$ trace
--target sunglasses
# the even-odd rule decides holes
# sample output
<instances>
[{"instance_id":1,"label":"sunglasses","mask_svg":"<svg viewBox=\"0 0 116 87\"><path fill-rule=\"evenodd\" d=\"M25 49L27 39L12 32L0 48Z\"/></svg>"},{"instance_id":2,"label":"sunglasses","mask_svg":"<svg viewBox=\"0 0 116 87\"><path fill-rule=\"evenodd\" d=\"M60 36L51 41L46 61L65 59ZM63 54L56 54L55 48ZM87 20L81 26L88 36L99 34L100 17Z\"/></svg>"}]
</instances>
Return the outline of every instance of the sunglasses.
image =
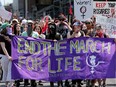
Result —
<instances>
[{"instance_id":1,"label":"sunglasses","mask_svg":"<svg viewBox=\"0 0 116 87\"><path fill-rule=\"evenodd\" d=\"M86 22L85 24L90 24L90 22Z\"/></svg>"}]
</instances>

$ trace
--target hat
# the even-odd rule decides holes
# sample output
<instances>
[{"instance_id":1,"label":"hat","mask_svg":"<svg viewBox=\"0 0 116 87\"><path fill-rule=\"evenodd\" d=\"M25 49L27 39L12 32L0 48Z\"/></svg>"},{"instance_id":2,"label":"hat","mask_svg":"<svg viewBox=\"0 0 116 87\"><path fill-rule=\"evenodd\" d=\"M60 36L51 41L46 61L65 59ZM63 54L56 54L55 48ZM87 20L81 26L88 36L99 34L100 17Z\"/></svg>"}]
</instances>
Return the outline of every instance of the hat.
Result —
<instances>
[{"instance_id":1,"label":"hat","mask_svg":"<svg viewBox=\"0 0 116 87\"><path fill-rule=\"evenodd\" d=\"M11 25L8 23L3 23L0 28L1 30L6 28L7 27Z\"/></svg>"},{"instance_id":2,"label":"hat","mask_svg":"<svg viewBox=\"0 0 116 87\"><path fill-rule=\"evenodd\" d=\"M13 18L12 23L15 22L19 23L18 19L14 19Z\"/></svg>"},{"instance_id":3,"label":"hat","mask_svg":"<svg viewBox=\"0 0 116 87\"><path fill-rule=\"evenodd\" d=\"M48 23L48 28L51 29L55 29L56 27L55 23L50 23L49 25Z\"/></svg>"},{"instance_id":4,"label":"hat","mask_svg":"<svg viewBox=\"0 0 116 87\"><path fill-rule=\"evenodd\" d=\"M84 21L86 22L93 22L92 19L89 18Z\"/></svg>"},{"instance_id":5,"label":"hat","mask_svg":"<svg viewBox=\"0 0 116 87\"><path fill-rule=\"evenodd\" d=\"M76 22L72 25L75 26L79 26L81 24L78 22Z\"/></svg>"},{"instance_id":6,"label":"hat","mask_svg":"<svg viewBox=\"0 0 116 87\"><path fill-rule=\"evenodd\" d=\"M31 20L27 20L27 23L35 23Z\"/></svg>"},{"instance_id":7,"label":"hat","mask_svg":"<svg viewBox=\"0 0 116 87\"><path fill-rule=\"evenodd\" d=\"M63 15L59 15L58 19L61 20L66 20L66 17Z\"/></svg>"},{"instance_id":8,"label":"hat","mask_svg":"<svg viewBox=\"0 0 116 87\"><path fill-rule=\"evenodd\" d=\"M101 25L100 24L96 24L95 29L97 30L98 29L102 29Z\"/></svg>"},{"instance_id":9,"label":"hat","mask_svg":"<svg viewBox=\"0 0 116 87\"><path fill-rule=\"evenodd\" d=\"M25 19L23 19L21 23L22 24L27 24L27 20Z\"/></svg>"}]
</instances>

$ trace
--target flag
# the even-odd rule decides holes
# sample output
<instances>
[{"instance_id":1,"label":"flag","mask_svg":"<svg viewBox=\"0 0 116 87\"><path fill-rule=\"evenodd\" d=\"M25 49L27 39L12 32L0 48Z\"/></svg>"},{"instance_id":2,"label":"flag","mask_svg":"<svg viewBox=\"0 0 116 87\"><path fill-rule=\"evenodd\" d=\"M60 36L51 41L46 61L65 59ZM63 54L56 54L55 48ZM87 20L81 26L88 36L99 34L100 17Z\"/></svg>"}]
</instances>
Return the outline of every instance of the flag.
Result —
<instances>
[{"instance_id":1,"label":"flag","mask_svg":"<svg viewBox=\"0 0 116 87\"><path fill-rule=\"evenodd\" d=\"M71 16L73 13L72 6L70 2L69 13Z\"/></svg>"},{"instance_id":2,"label":"flag","mask_svg":"<svg viewBox=\"0 0 116 87\"><path fill-rule=\"evenodd\" d=\"M45 25L42 30L42 33L45 33L48 28L48 24L49 20L48 19L50 18L46 17L44 21L45 21Z\"/></svg>"}]
</instances>

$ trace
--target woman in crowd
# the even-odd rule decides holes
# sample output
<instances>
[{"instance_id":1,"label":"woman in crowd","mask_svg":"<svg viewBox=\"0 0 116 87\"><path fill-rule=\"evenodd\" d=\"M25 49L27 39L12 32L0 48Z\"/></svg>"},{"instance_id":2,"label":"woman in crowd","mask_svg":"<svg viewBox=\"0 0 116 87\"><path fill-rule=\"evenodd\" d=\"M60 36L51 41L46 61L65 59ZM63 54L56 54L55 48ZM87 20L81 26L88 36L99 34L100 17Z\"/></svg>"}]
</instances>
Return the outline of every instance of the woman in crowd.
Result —
<instances>
[{"instance_id":1,"label":"woman in crowd","mask_svg":"<svg viewBox=\"0 0 116 87\"><path fill-rule=\"evenodd\" d=\"M29 23L26 25L28 25L25 31L21 34L22 36L31 37L38 38L39 36L38 32L34 31L33 30L33 22L31 20L27 22ZM37 85L35 80L31 80L31 87L36 87ZM28 79L25 79L24 84L25 87L28 85Z\"/></svg>"},{"instance_id":2,"label":"woman in crowd","mask_svg":"<svg viewBox=\"0 0 116 87\"><path fill-rule=\"evenodd\" d=\"M40 25L39 24L35 26L33 30L39 34L39 38L45 39L45 35L43 34L42 33L42 29Z\"/></svg>"},{"instance_id":3,"label":"woman in crowd","mask_svg":"<svg viewBox=\"0 0 116 87\"><path fill-rule=\"evenodd\" d=\"M100 24L96 24L95 27L96 32L95 37L102 38L109 38L109 36L103 32L102 26ZM97 79L99 87L100 86L102 85L104 87L106 86L106 79ZM103 84L100 83L103 81Z\"/></svg>"},{"instance_id":4,"label":"woman in crowd","mask_svg":"<svg viewBox=\"0 0 116 87\"><path fill-rule=\"evenodd\" d=\"M14 35L20 36L21 34L21 25L19 24L15 24L14 27Z\"/></svg>"},{"instance_id":5,"label":"woman in crowd","mask_svg":"<svg viewBox=\"0 0 116 87\"><path fill-rule=\"evenodd\" d=\"M78 37L85 36L85 34L81 29L81 24L77 19L77 21L73 23L73 27L71 32L68 32L68 34L67 38L73 38L76 37L74 38Z\"/></svg>"},{"instance_id":6,"label":"woman in crowd","mask_svg":"<svg viewBox=\"0 0 116 87\"><path fill-rule=\"evenodd\" d=\"M10 40L11 36L7 34L7 29L9 28L9 24L7 23L3 23L1 26L0 42L1 49L0 52L0 56L2 59L1 58L1 63L3 71L3 75L2 82L5 82L5 85L8 87L12 87L13 85L13 81L11 79L11 66L12 62L10 61L12 61L11 52L11 38Z\"/></svg>"},{"instance_id":7,"label":"woman in crowd","mask_svg":"<svg viewBox=\"0 0 116 87\"><path fill-rule=\"evenodd\" d=\"M29 37L27 36L37 38L39 37L39 34L37 32L33 31L33 23L29 21L27 25L28 25L26 29L28 30L26 30L22 33L22 37L23 36Z\"/></svg>"},{"instance_id":8,"label":"woman in crowd","mask_svg":"<svg viewBox=\"0 0 116 87\"><path fill-rule=\"evenodd\" d=\"M19 23L18 23L13 26L14 28L14 33L12 34L19 36L21 35L21 27ZM22 80L16 80L15 83L16 87L20 87L20 81Z\"/></svg>"},{"instance_id":9,"label":"woman in crowd","mask_svg":"<svg viewBox=\"0 0 116 87\"><path fill-rule=\"evenodd\" d=\"M68 32L67 38L73 38L84 37L85 35L83 31L81 31L81 26L82 26L80 21L76 20L73 24L73 27L71 32ZM72 80L72 86L75 87L75 86L77 82L77 87L82 87L81 84L82 84L81 81L83 80L79 79L74 79L76 80Z\"/></svg>"},{"instance_id":10,"label":"woman in crowd","mask_svg":"<svg viewBox=\"0 0 116 87\"><path fill-rule=\"evenodd\" d=\"M62 37L56 30L56 25L53 21L52 23L49 23L48 26L49 33L46 35L46 39L49 39L55 41L63 39L62 38ZM58 87L61 87L59 86L63 87L63 82L62 81L58 81ZM50 82L50 87L54 87L54 82Z\"/></svg>"}]
</instances>

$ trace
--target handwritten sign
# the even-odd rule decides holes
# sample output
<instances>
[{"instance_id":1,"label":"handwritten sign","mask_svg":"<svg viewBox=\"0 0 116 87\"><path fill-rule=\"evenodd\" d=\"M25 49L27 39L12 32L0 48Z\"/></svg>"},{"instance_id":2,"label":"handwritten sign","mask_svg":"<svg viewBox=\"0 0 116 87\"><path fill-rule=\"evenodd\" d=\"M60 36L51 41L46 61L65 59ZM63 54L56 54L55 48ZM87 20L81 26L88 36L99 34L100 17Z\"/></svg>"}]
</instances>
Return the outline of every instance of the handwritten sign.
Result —
<instances>
[{"instance_id":1,"label":"handwritten sign","mask_svg":"<svg viewBox=\"0 0 116 87\"><path fill-rule=\"evenodd\" d=\"M11 19L12 15L12 13L6 10L5 9L0 2L0 17L4 19L4 20L8 20L9 21Z\"/></svg>"},{"instance_id":2,"label":"handwritten sign","mask_svg":"<svg viewBox=\"0 0 116 87\"><path fill-rule=\"evenodd\" d=\"M93 0L74 0L74 14L76 18L82 21L86 20L87 19L92 17L93 13Z\"/></svg>"},{"instance_id":3,"label":"handwritten sign","mask_svg":"<svg viewBox=\"0 0 116 87\"><path fill-rule=\"evenodd\" d=\"M102 29L103 28L105 33L106 33L112 38L116 38L116 19L114 18L108 18L104 16L96 16L96 22L102 25Z\"/></svg>"},{"instance_id":4,"label":"handwritten sign","mask_svg":"<svg viewBox=\"0 0 116 87\"><path fill-rule=\"evenodd\" d=\"M113 17L112 16L116 18L116 12L115 14L116 10L116 2L111 2L107 1L109 2L104 1L106 2L102 1L95 1L93 4L93 8L94 8L93 10L93 14L96 15L101 15L109 17Z\"/></svg>"}]
</instances>

